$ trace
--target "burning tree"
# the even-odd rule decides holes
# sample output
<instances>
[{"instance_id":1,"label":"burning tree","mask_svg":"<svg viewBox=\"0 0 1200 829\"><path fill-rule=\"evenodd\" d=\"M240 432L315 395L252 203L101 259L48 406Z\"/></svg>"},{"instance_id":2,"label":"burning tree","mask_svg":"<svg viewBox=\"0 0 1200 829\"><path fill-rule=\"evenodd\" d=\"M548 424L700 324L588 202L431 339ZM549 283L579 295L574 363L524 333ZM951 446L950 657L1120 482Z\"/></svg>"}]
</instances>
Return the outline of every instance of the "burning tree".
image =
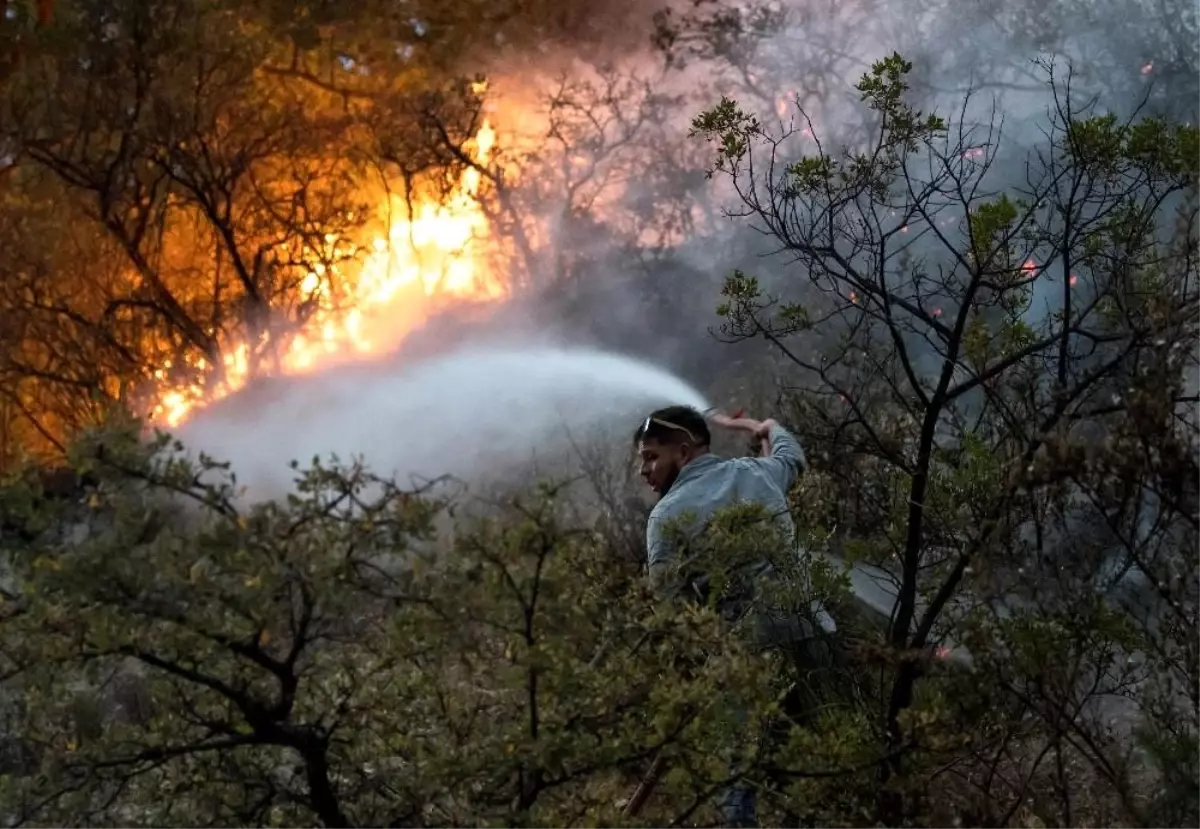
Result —
<instances>
[{"instance_id":1,"label":"burning tree","mask_svg":"<svg viewBox=\"0 0 1200 829\"><path fill-rule=\"evenodd\" d=\"M228 393L259 372L302 371L334 356L388 347L371 313L415 303L429 293L495 295L496 288L481 285L468 249L486 224L472 200L479 176L437 150L448 136L474 164L485 161L495 134L476 118L481 84L455 81L450 75L415 77L412 61L361 37L363 26L379 24L381 38L405 21L373 19L333 4L312 14L220 3L78 3L61 9L52 29L4 84L6 140L13 150L7 180L14 201L4 217L22 255L11 257L6 302L11 315L7 392L16 411L53 443L106 407L131 406L173 426L197 403ZM89 273L69 280L52 278L55 238L74 244ZM68 344L49 334L55 327L87 337L97 360L60 359ZM65 391L98 404L89 411L55 402ZM53 229L53 237L21 238L38 223ZM442 132L436 142L427 131L435 116Z\"/></svg>"},{"instance_id":2,"label":"burning tree","mask_svg":"<svg viewBox=\"0 0 1200 829\"><path fill-rule=\"evenodd\" d=\"M664 249L694 232L692 202L701 182L669 117L681 96L658 89L664 79L598 63L588 77L559 75L545 88L516 78L521 105L509 111L477 71L497 63L473 52L491 38L502 55L533 38L588 40L595 15L549 14L539 2L450 9L412 4L401 14L389 4L240 4L182 2L149 7L136 3L68 3L45 32L14 22L28 57L3 85L12 205L2 218L19 254L8 261L8 421L19 444L62 455L67 434L120 408L148 414L156 425L174 426L205 402L229 394L258 374L293 373L392 347L446 298L476 301L547 292L570 298L582 274L601 269L643 271L642 251ZM60 279L65 248L80 258L78 278ZM69 357L84 342L87 359Z\"/></svg>"},{"instance_id":3,"label":"burning tree","mask_svg":"<svg viewBox=\"0 0 1200 829\"><path fill-rule=\"evenodd\" d=\"M1135 795L1140 765L1122 759L1131 727L1167 732L1176 753L1197 740L1196 688L1196 573L1188 564L1197 541L1195 340L1197 316L1197 130L1150 118L1126 121L1079 107L1068 82L1047 65L1056 108L1049 138L1029 159L1019 182L1006 183L990 172L1005 158L1000 123L975 125L917 111L906 99L908 63L896 56L877 63L857 86L876 124L873 143L841 154L822 144L817 155L796 151L791 131L773 133L729 98L695 120L696 129L718 147L714 170L735 180L742 204L731 212L757 224L793 259L796 278L777 297L744 272L728 279L722 309L729 337L766 337L795 367L788 380L795 416L818 451L840 459L823 473L845 482L829 493L856 491L856 508L829 529L847 558L866 558L893 574L895 606L886 631L892 673L881 685L880 734L892 751L960 705L929 674L922 652L947 641L968 641L985 677L995 671L991 710L1005 712L983 735L964 738L974 759L934 770L946 745L935 740L885 766L882 807L890 823L921 807L920 791L950 771L979 787L961 808L981 820L1009 820L1040 779L1046 821L1107 820L1099 813L1086 816L1069 780L1079 762L1101 777L1128 812L1157 808ZM1131 583L1148 593L1131 606ZM1161 774L1187 776L1173 761Z\"/></svg>"}]
</instances>

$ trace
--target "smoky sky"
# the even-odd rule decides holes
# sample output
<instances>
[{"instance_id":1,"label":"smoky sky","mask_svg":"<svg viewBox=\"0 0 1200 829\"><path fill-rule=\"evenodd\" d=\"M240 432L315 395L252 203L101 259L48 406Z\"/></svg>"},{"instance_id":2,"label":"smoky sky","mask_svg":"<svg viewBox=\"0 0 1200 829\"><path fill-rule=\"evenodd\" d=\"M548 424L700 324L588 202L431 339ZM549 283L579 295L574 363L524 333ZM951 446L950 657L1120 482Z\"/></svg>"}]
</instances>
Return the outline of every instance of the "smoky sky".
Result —
<instances>
[{"instance_id":1,"label":"smoky sky","mask_svg":"<svg viewBox=\"0 0 1200 829\"><path fill-rule=\"evenodd\" d=\"M585 217L599 224L553 240L578 260L566 278L529 293L483 326L533 338L564 337L656 360L702 382L706 362L736 358L712 337L723 279L737 267L784 291L798 284L798 271L773 238L751 220L720 218L722 208L737 206L734 195L722 181L703 176L704 151L689 133L691 118L725 94L736 98L746 109L780 125L808 115L827 150L854 143L863 108L852 86L874 61L898 51L914 62L911 96L922 108L1000 129L988 187L997 192L1021 185L1028 153L1042 143L1053 101L1040 60L1055 64L1061 84L1069 67L1073 95L1101 112L1160 114L1193 121L1200 96L1197 74L1196 8L1186 0L1037 3L1031 0L1001 6L982 0L860 0L850 3L827 0L790 0L778 3L600 1L563 3L541 47L519 54L499 49L492 58L500 94L505 94L506 70L512 85L550 83L563 75L609 64L683 94L662 114L653 134L630 152L643 157L665 145L680 168L691 167L683 198L705 203L716 218L662 250L634 250L615 235L605 235L603 211ZM700 21L735 7L772 9L777 27L739 37L704 37L698 28L685 32L669 70L666 53L653 45L655 13L669 8L677 22L690 15ZM678 196L644 172L623 185L622 200L660 202ZM409 345L470 339L450 314L416 335ZM546 141L546 155L559 151Z\"/></svg>"}]
</instances>

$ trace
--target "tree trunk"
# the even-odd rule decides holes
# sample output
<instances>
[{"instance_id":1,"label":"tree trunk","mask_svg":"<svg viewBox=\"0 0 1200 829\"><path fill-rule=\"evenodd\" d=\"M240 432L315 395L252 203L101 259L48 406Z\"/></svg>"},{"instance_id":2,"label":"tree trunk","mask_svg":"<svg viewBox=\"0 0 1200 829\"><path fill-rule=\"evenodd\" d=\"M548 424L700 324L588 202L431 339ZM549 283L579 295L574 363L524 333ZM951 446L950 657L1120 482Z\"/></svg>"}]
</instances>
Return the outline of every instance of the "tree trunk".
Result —
<instances>
[{"instance_id":1,"label":"tree trunk","mask_svg":"<svg viewBox=\"0 0 1200 829\"><path fill-rule=\"evenodd\" d=\"M39 29L43 28L51 23L53 18L54 4L54 0L37 0L36 15L36 27Z\"/></svg>"}]
</instances>

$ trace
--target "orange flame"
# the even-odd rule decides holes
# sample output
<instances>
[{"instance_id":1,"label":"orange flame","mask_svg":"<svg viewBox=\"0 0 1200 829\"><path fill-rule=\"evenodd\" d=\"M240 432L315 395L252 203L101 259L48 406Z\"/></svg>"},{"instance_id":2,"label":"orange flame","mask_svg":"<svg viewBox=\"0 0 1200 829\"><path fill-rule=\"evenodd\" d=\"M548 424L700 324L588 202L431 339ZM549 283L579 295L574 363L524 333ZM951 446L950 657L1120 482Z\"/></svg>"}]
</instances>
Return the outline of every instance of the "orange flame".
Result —
<instances>
[{"instance_id":1,"label":"orange flame","mask_svg":"<svg viewBox=\"0 0 1200 829\"><path fill-rule=\"evenodd\" d=\"M318 265L301 280L300 293L317 304L300 331L279 345L278 371L284 375L309 372L350 356L370 354L396 342L415 322L412 305L428 298L493 300L503 295L505 287L483 278L482 258L476 243L487 234L487 219L476 198L482 177L479 167L466 168L446 199L409 205L400 196L387 197L380 211L388 228L363 250L330 234L325 240L338 258L359 253L357 265ZM223 371L217 372L201 357L188 364L202 379L173 387L168 385L169 361L154 374L161 385L150 419L173 428L183 422L191 413L244 387L251 378L250 343L223 343ZM466 148L479 166L485 165L493 150L497 134L486 120ZM388 342L382 343L372 333L386 333Z\"/></svg>"}]
</instances>

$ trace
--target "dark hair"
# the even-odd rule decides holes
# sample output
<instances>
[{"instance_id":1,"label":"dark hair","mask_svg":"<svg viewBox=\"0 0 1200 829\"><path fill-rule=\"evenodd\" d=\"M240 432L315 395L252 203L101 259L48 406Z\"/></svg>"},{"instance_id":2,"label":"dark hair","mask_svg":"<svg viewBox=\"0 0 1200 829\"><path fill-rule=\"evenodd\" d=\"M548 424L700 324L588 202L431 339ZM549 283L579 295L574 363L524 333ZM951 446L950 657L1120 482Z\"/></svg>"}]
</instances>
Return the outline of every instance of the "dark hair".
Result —
<instances>
[{"instance_id":1,"label":"dark hair","mask_svg":"<svg viewBox=\"0 0 1200 829\"><path fill-rule=\"evenodd\" d=\"M710 432L703 414L693 408L685 406L670 406L651 413L639 426L634 436L634 444L647 439L666 444L674 444L689 441L698 446L709 446L711 437Z\"/></svg>"}]
</instances>

